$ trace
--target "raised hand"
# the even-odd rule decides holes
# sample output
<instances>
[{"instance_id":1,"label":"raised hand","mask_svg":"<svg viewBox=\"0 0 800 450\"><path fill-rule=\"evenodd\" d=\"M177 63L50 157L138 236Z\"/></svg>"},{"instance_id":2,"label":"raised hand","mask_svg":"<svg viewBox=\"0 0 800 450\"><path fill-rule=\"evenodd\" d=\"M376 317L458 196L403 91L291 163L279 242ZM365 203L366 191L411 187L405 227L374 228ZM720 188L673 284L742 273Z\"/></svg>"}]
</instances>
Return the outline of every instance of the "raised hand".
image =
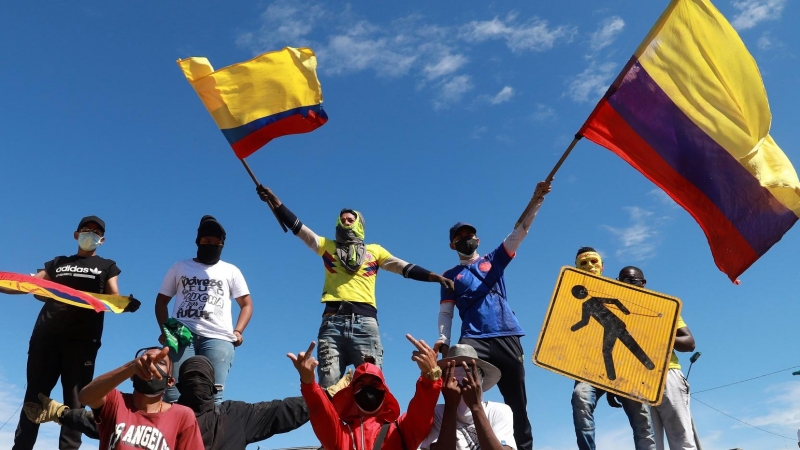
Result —
<instances>
[{"instance_id":1,"label":"raised hand","mask_svg":"<svg viewBox=\"0 0 800 450\"><path fill-rule=\"evenodd\" d=\"M552 180L548 181L542 181L538 183L535 189L533 197L535 198L542 199L552 190L552 185L551 187Z\"/></svg>"},{"instance_id":2,"label":"raised hand","mask_svg":"<svg viewBox=\"0 0 800 450\"><path fill-rule=\"evenodd\" d=\"M163 378L161 374L157 369L158 363L166 358L169 353L169 347L164 347L157 353L149 351L146 352L136 359L134 361L134 366L135 372L142 380L149 380L154 377L159 380Z\"/></svg>"},{"instance_id":3,"label":"raised hand","mask_svg":"<svg viewBox=\"0 0 800 450\"><path fill-rule=\"evenodd\" d=\"M315 379L314 369L319 365L318 361L311 355L316 344L313 340L306 352L302 352L296 356L292 353L288 353L287 356L292 362L299 374L302 383L307 384L313 383Z\"/></svg>"},{"instance_id":4,"label":"raised hand","mask_svg":"<svg viewBox=\"0 0 800 450\"><path fill-rule=\"evenodd\" d=\"M417 364L423 374L427 374L436 368L438 368L436 352L422 340L417 340L408 333L405 337L418 349L412 352L412 358Z\"/></svg>"},{"instance_id":5,"label":"raised hand","mask_svg":"<svg viewBox=\"0 0 800 450\"><path fill-rule=\"evenodd\" d=\"M482 381L477 369L477 366L475 360L471 360L470 366L466 362L462 362L462 366L466 374L466 375L461 384L461 393L465 403L470 409L477 407L481 407L482 403Z\"/></svg>"},{"instance_id":6,"label":"raised hand","mask_svg":"<svg viewBox=\"0 0 800 450\"><path fill-rule=\"evenodd\" d=\"M451 280L441 275L431 272L429 276L429 281L434 282L438 282L441 286L447 290L452 292L454 289L454 282Z\"/></svg>"},{"instance_id":7,"label":"raised hand","mask_svg":"<svg viewBox=\"0 0 800 450\"><path fill-rule=\"evenodd\" d=\"M263 202L271 203L275 208L279 207L282 203L278 198L271 190L271 189L263 185L259 184L256 189L257 192L260 198Z\"/></svg>"},{"instance_id":8,"label":"raised hand","mask_svg":"<svg viewBox=\"0 0 800 450\"><path fill-rule=\"evenodd\" d=\"M454 361L449 361L446 366L443 378L443 383L442 392L446 405L456 405L460 402L462 394L460 385L455 377L455 371L456 365Z\"/></svg>"}]
</instances>

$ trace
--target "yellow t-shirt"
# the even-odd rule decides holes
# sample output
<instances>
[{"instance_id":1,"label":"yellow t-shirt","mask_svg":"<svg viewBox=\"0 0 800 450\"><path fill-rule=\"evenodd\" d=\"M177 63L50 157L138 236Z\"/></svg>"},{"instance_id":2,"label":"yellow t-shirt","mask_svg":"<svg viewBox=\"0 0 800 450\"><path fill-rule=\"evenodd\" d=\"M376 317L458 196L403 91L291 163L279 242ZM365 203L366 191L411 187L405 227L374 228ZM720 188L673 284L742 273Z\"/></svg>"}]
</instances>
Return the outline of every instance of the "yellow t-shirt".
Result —
<instances>
[{"instance_id":1,"label":"yellow t-shirt","mask_svg":"<svg viewBox=\"0 0 800 450\"><path fill-rule=\"evenodd\" d=\"M682 369L675 351L673 350L671 358L669 364L668 369ZM676 328L676 330L687 326L681 316L679 316Z\"/></svg>"},{"instance_id":2,"label":"yellow t-shirt","mask_svg":"<svg viewBox=\"0 0 800 450\"><path fill-rule=\"evenodd\" d=\"M356 273L351 273L343 267L336 254L336 242L323 237L319 237L319 247L318 254L322 257L325 271L325 281L321 301L344 301L366 303L376 308L375 287L377 274L380 266L393 256L379 244L366 244L364 262Z\"/></svg>"}]
</instances>

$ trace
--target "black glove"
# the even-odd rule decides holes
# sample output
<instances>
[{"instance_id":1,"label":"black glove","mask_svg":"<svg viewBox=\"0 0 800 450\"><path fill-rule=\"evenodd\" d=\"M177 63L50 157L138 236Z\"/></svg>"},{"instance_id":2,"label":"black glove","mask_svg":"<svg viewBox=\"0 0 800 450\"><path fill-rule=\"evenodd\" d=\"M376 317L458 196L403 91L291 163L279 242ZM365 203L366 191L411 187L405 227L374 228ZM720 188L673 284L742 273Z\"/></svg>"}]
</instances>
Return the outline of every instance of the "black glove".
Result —
<instances>
[{"instance_id":1,"label":"black glove","mask_svg":"<svg viewBox=\"0 0 800 450\"><path fill-rule=\"evenodd\" d=\"M619 401L620 397L616 395L611 393L607 393L606 395L607 401L609 405L610 406L614 408L620 408L623 406L622 405Z\"/></svg>"},{"instance_id":2,"label":"black glove","mask_svg":"<svg viewBox=\"0 0 800 450\"><path fill-rule=\"evenodd\" d=\"M138 310L141 305L141 302L133 297L131 294L129 297L129 301L128 305L124 308L123 312L130 312L132 313Z\"/></svg>"}]
</instances>

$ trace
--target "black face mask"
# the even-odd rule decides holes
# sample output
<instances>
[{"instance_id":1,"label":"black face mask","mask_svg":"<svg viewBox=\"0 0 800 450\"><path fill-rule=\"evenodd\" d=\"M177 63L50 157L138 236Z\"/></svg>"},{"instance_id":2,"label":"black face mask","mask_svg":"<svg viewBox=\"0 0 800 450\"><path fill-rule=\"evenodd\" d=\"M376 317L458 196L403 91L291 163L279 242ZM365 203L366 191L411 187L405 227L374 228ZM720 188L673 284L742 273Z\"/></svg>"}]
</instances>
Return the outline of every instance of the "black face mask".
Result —
<instances>
[{"instance_id":1,"label":"black face mask","mask_svg":"<svg viewBox=\"0 0 800 450\"><path fill-rule=\"evenodd\" d=\"M154 375L148 382L137 375L133 375L133 386L135 391L147 395L155 395L163 393L167 389L168 375L161 368L160 366L156 366L156 368L162 377L159 381Z\"/></svg>"},{"instance_id":2,"label":"black face mask","mask_svg":"<svg viewBox=\"0 0 800 450\"><path fill-rule=\"evenodd\" d=\"M224 246L209 244L198 244L197 256L197 260L202 263L208 265L213 265L219 262L223 247Z\"/></svg>"},{"instance_id":3,"label":"black face mask","mask_svg":"<svg viewBox=\"0 0 800 450\"><path fill-rule=\"evenodd\" d=\"M473 237L471 238L463 238L458 241L454 244L456 250L463 255L471 255L477 250L478 246L478 242L477 238Z\"/></svg>"},{"instance_id":4,"label":"black face mask","mask_svg":"<svg viewBox=\"0 0 800 450\"><path fill-rule=\"evenodd\" d=\"M213 409L214 401L214 395L218 392L212 381L200 375L183 377L177 385L180 394L179 403L192 409L197 413L203 412L208 409Z\"/></svg>"},{"instance_id":5,"label":"black face mask","mask_svg":"<svg viewBox=\"0 0 800 450\"><path fill-rule=\"evenodd\" d=\"M354 394L354 398L357 404L364 412L369 413L375 412L382 404L385 396L385 391L376 388L372 386L364 386L358 392Z\"/></svg>"}]
</instances>

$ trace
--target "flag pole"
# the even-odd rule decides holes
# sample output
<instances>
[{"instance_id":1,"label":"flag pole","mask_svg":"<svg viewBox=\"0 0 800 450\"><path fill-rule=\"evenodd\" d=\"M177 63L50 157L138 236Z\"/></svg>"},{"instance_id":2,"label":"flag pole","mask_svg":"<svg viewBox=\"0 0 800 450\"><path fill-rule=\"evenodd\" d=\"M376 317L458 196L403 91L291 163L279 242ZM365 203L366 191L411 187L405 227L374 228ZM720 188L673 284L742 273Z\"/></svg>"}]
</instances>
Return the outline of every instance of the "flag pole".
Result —
<instances>
[{"instance_id":1,"label":"flag pole","mask_svg":"<svg viewBox=\"0 0 800 450\"><path fill-rule=\"evenodd\" d=\"M552 182L555 174L576 145L577 143L583 136L579 134L575 134L574 138L560 158L551 171L545 180L547 182ZM529 213L534 206L534 202L535 198L533 197L519 218L515 225L515 229L520 226L520 225L524 219Z\"/></svg>"},{"instance_id":2,"label":"flag pole","mask_svg":"<svg viewBox=\"0 0 800 450\"><path fill-rule=\"evenodd\" d=\"M257 187L260 185L256 177L251 169L247 163L244 159L239 159L242 163L247 171L249 175ZM270 208L275 216L276 219L281 227L285 233L288 231L286 227L277 215L275 208L271 201L267 201L267 203Z\"/></svg>"}]
</instances>

